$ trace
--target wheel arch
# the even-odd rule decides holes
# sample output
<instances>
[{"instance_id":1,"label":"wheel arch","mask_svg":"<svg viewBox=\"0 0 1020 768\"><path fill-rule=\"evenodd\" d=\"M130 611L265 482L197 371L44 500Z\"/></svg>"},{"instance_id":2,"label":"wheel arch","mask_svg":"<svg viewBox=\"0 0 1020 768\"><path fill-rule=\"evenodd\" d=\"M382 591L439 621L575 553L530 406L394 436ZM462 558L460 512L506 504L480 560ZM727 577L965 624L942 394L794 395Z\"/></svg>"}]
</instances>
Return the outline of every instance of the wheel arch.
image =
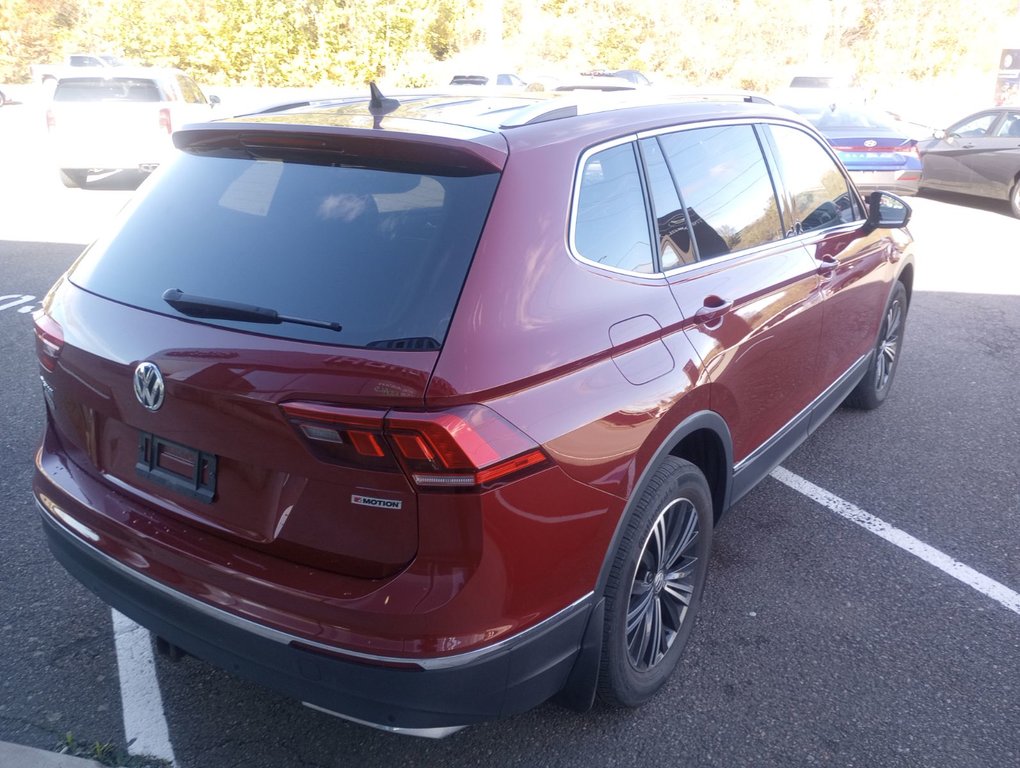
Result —
<instances>
[{"instance_id":1,"label":"wheel arch","mask_svg":"<svg viewBox=\"0 0 1020 768\"><path fill-rule=\"evenodd\" d=\"M728 426L720 415L712 411L701 411L690 415L677 425L661 443L645 466L628 499L606 551L595 589L596 596L601 596L604 591L615 552L626 524L652 475L666 457L672 456L686 460L698 467L705 476L712 494L713 508L713 518L716 524L729 507L733 475L732 442Z\"/></svg>"},{"instance_id":2,"label":"wheel arch","mask_svg":"<svg viewBox=\"0 0 1020 768\"><path fill-rule=\"evenodd\" d=\"M914 275L914 264L909 261L901 270L897 276L896 280L904 284L907 295L907 303L909 308L912 298Z\"/></svg>"},{"instance_id":3,"label":"wheel arch","mask_svg":"<svg viewBox=\"0 0 1020 768\"><path fill-rule=\"evenodd\" d=\"M714 523L718 522L730 504L733 473L732 442L728 427L720 415L711 411L702 411L690 415L674 428L656 450L644 468L623 510L607 549L595 587L595 602L577 659L562 690L554 698L559 704L578 711L587 711L594 703L598 682L605 614L605 591L615 554L629 519L648 482L663 461L671 456L686 460L698 467L706 477L712 496Z\"/></svg>"}]
</instances>

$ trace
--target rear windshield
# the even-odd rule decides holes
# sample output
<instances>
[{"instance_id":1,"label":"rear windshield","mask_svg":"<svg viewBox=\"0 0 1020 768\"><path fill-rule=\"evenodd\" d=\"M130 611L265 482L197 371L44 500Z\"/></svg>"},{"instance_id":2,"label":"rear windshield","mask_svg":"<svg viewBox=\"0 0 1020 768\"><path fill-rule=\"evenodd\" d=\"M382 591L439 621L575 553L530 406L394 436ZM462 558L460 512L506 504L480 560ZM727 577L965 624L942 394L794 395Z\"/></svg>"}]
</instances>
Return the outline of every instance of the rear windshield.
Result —
<instances>
[{"instance_id":1,"label":"rear windshield","mask_svg":"<svg viewBox=\"0 0 1020 768\"><path fill-rule=\"evenodd\" d=\"M64 79L59 82L54 93L53 100L59 102L85 102L108 101L137 102L157 102L162 100L161 90L154 80L143 78L116 77L118 78L82 78Z\"/></svg>"},{"instance_id":2,"label":"rear windshield","mask_svg":"<svg viewBox=\"0 0 1020 768\"><path fill-rule=\"evenodd\" d=\"M341 324L341 331L289 323L275 325L205 318L199 322L280 337L346 346L436 350L443 341L495 190L498 174L450 176L279 161L179 155L142 188L115 232L94 244L77 263L69 278L81 288L116 301L171 316L184 317L162 299L167 290L177 289L189 295L268 308L287 316Z\"/></svg>"}]
</instances>

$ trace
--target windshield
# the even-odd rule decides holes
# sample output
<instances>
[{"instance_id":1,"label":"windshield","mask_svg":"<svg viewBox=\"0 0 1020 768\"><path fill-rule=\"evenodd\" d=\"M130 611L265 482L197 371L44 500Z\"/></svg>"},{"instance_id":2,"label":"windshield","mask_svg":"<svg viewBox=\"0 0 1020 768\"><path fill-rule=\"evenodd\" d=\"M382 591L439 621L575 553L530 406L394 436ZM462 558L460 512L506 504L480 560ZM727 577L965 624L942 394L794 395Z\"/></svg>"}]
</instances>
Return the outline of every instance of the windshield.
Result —
<instances>
[{"instance_id":1,"label":"windshield","mask_svg":"<svg viewBox=\"0 0 1020 768\"><path fill-rule=\"evenodd\" d=\"M115 233L91 246L74 268L69 279L84 289L119 302L171 316L184 317L162 298L169 291L276 310L280 315L327 320L342 325L342 331L292 324L268 325L236 319L202 318L200 322L281 337L349 346L436 349L442 344L493 195L498 175L446 176L288 162L180 155L145 186Z\"/></svg>"}]
</instances>

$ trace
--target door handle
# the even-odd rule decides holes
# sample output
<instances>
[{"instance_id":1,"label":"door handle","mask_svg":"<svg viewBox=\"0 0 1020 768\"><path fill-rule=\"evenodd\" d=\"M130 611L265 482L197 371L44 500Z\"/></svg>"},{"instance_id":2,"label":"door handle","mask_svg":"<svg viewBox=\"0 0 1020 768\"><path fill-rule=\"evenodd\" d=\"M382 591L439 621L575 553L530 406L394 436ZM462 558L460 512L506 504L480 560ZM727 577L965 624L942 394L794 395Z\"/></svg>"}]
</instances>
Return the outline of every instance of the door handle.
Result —
<instances>
[{"instance_id":1,"label":"door handle","mask_svg":"<svg viewBox=\"0 0 1020 768\"><path fill-rule=\"evenodd\" d=\"M710 295L704 299L702 307L695 312L694 319L699 323L710 323L721 318L721 316L731 309L733 305L733 300L725 300L718 296L714 295Z\"/></svg>"},{"instance_id":2,"label":"door handle","mask_svg":"<svg viewBox=\"0 0 1020 768\"><path fill-rule=\"evenodd\" d=\"M824 254L815 258L818 263L817 272L821 275L828 275L835 271L839 264L838 258L830 254Z\"/></svg>"}]
</instances>

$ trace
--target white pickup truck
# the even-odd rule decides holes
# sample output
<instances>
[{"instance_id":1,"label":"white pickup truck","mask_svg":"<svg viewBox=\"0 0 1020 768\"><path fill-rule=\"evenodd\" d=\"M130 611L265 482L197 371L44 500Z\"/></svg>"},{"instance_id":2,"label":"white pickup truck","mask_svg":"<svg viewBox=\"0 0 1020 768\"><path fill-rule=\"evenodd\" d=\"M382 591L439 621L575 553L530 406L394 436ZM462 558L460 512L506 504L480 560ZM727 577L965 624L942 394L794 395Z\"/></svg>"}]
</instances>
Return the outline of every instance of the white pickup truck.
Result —
<instances>
[{"instance_id":1,"label":"white pickup truck","mask_svg":"<svg viewBox=\"0 0 1020 768\"><path fill-rule=\"evenodd\" d=\"M130 170L146 173L153 170L173 153L172 131L187 123L212 120L212 107L219 99L207 99L195 81L179 70L130 67L120 67L115 70L80 69L74 76L63 77L57 83L46 115L53 161L65 186L84 187L93 172Z\"/></svg>"},{"instance_id":2,"label":"white pickup truck","mask_svg":"<svg viewBox=\"0 0 1020 768\"><path fill-rule=\"evenodd\" d=\"M96 69L110 69L127 64L113 55L85 53L76 53L68 56L63 64L46 64L34 65L30 66L33 82L41 84L55 84L59 79L81 73L85 68Z\"/></svg>"}]
</instances>

